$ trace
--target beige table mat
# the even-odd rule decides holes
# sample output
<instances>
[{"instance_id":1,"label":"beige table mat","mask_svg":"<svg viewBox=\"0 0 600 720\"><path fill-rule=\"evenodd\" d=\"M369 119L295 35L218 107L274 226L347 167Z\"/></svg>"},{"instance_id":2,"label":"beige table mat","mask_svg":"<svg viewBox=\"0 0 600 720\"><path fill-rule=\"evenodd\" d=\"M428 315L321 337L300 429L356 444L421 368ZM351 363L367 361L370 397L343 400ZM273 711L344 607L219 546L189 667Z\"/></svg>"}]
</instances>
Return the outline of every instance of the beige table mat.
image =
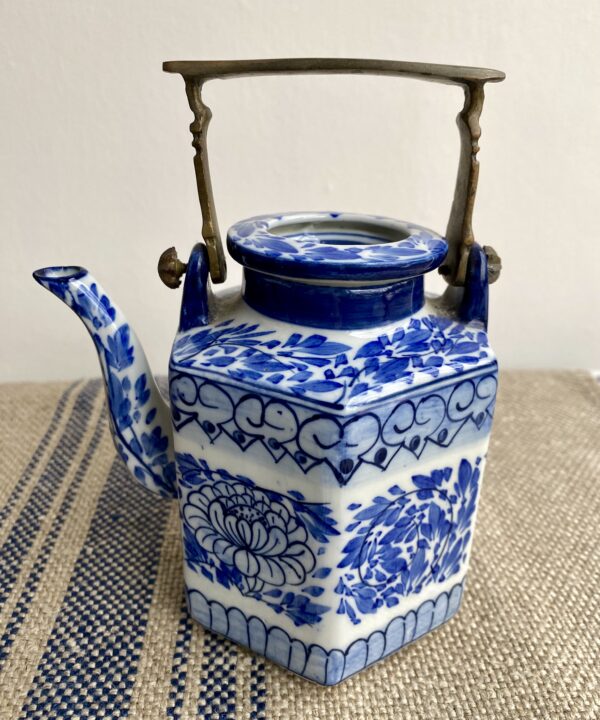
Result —
<instances>
[{"instance_id":1,"label":"beige table mat","mask_svg":"<svg viewBox=\"0 0 600 720\"><path fill-rule=\"evenodd\" d=\"M130 481L111 444L100 381L65 384L0 385L0 718L219 718L407 720L447 718L600 718L600 390L585 374L508 372L503 374L464 604L457 618L404 650L334 688L315 686L206 631L189 619L182 601L181 557L176 506L151 495Z\"/></svg>"}]
</instances>

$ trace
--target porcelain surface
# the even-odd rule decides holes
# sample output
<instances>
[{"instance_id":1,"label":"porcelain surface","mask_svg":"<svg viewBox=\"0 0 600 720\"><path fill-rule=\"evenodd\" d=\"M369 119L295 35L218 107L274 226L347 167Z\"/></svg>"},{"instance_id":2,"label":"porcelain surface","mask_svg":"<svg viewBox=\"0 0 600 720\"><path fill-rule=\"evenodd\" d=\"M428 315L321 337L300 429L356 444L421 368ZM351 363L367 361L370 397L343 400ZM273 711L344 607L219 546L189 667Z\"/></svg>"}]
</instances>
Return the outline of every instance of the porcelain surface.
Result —
<instances>
[{"instance_id":1,"label":"porcelain surface","mask_svg":"<svg viewBox=\"0 0 600 720\"><path fill-rule=\"evenodd\" d=\"M228 232L227 241L230 254L242 265L263 271L300 278L320 279L369 280L380 281L418 275L437 267L446 255L447 247L445 240L436 233L421 226L385 217L336 212L304 212L257 216L236 224Z\"/></svg>"},{"instance_id":2,"label":"porcelain surface","mask_svg":"<svg viewBox=\"0 0 600 720\"><path fill-rule=\"evenodd\" d=\"M34 277L80 316L94 340L105 379L115 444L136 479L156 493L179 498L181 512L185 581L190 612L204 626L250 648L310 680L331 686L451 619L462 599L497 388L497 364L487 338L487 277L484 251L473 246L468 282L458 304L424 298L421 275L444 260L445 241L430 231L400 221L335 213L311 213L257 218L237 224L228 234L231 253L245 264L246 281L242 290L213 296L208 286L207 259L202 245L194 248L188 264L179 329L174 340L169 371L170 410L162 401L139 345L126 320L87 270L66 267L42 269ZM307 302L268 303L271 292Z\"/></svg>"}]
</instances>

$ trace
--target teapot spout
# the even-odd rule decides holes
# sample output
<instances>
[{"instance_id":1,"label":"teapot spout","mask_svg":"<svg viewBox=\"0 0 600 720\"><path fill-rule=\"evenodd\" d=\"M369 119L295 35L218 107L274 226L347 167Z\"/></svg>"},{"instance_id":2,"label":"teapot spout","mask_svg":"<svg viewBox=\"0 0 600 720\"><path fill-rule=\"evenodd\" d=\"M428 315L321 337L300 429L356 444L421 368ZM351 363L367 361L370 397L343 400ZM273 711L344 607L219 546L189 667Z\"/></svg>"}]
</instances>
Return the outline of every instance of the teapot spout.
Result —
<instances>
[{"instance_id":1,"label":"teapot spout","mask_svg":"<svg viewBox=\"0 0 600 720\"><path fill-rule=\"evenodd\" d=\"M104 380L114 443L121 457L136 480L148 489L165 497L175 497L175 469L170 412L156 384L141 346L122 313L85 268L60 266L40 269L33 273L34 279L68 305L80 318L88 330L95 344Z\"/></svg>"}]
</instances>

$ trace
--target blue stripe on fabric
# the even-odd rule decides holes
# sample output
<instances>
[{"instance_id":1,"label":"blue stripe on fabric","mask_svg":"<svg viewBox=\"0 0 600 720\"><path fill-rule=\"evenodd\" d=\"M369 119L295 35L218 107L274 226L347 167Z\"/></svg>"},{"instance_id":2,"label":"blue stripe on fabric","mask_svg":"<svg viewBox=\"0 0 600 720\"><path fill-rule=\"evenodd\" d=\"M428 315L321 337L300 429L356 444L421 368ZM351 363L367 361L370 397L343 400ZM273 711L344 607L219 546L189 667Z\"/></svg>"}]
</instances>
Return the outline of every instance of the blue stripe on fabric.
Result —
<instances>
[{"instance_id":1,"label":"blue stripe on fabric","mask_svg":"<svg viewBox=\"0 0 600 720\"><path fill-rule=\"evenodd\" d=\"M41 458L44 451L52 438L61 419L68 399L78 382L74 382L68 387L61 396L54 412L53 416L47 429L30 460L10 494L6 504L0 510L0 528L10 513L26 487L29 478L37 466Z\"/></svg>"},{"instance_id":2,"label":"blue stripe on fabric","mask_svg":"<svg viewBox=\"0 0 600 720\"><path fill-rule=\"evenodd\" d=\"M161 548L169 512L169 504L153 495L131 480L121 460L115 460L98 503L87 537L78 557L71 579L22 711L21 717L47 719L61 717L94 718L103 717L126 718L144 638L159 562Z\"/></svg>"},{"instance_id":3,"label":"blue stripe on fabric","mask_svg":"<svg viewBox=\"0 0 600 720\"><path fill-rule=\"evenodd\" d=\"M193 621L188 612L185 592L184 591L182 602L171 671L171 687L166 714L170 718L180 718L183 706L187 675L187 662L189 654L189 649L193 628Z\"/></svg>"},{"instance_id":4,"label":"blue stripe on fabric","mask_svg":"<svg viewBox=\"0 0 600 720\"><path fill-rule=\"evenodd\" d=\"M201 688L198 699L198 717L226 719L235 718L236 708L236 679L237 649L234 644L210 631L205 629L205 639L203 652Z\"/></svg>"},{"instance_id":5,"label":"blue stripe on fabric","mask_svg":"<svg viewBox=\"0 0 600 720\"><path fill-rule=\"evenodd\" d=\"M101 440L104 424L107 420L106 408L104 408L96 425L92 438L56 515L49 532L44 540L19 598L8 622L4 633L0 639L0 670L1 670L17 635L29 611L31 603L36 593L63 526L68 517L80 486L88 470L92 458Z\"/></svg>"},{"instance_id":6,"label":"blue stripe on fabric","mask_svg":"<svg viewBox=\"0 0 600 720\"><path fill-rule=\"evenodd\" d=\"M100 386L98 381L89 381L77 399L60 441L53 452L38 482L0 550L0 606L4 603L10 593L19 574L22 563L34 542L42 525L43 520L53 501L71 464L86 431L93 408L93 404Z\"/></svg>"},{"instance_id":7,"label":"blue stripe on fabric","mask_svg":"<svg viewBox=\"0 0 600 720\"><path fill-rule=\"evenodd\" d=\"M263 658L255 655L252 659L251 668L250 691L251 710L249 717L250 720L266 720L266 699L265 676L265 663Z\"/></svg>"}]
</instances>

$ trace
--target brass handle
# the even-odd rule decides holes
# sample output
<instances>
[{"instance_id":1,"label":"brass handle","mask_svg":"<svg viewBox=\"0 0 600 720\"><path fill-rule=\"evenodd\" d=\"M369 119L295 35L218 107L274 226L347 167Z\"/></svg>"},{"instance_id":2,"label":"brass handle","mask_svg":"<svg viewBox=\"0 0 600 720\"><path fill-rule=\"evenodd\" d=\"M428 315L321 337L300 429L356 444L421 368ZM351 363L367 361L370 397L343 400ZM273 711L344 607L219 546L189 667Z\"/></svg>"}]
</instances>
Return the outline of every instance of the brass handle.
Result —
<instances>
[{"instance_id":1,"label":"brass handle","mask_svg":"<svg viewBox=\"0 0 600 720\"><path fill-rule=\"evenodd\" d=\"M506 74L496 70L472 67L370 59L294 58L222 61L170 61L163 63L163 71L181 74L184 79L189 104L194 116L190 129L193 136L192 144L196 151L194 161L197 187L203 220L202 233L207 247L211 280L217 284L226 279L226 262L217 222L208 161L206 133L212 112L203 102L201 93L204 81L262 75L297 74L363 74L401 76L427 81L462 86L464 93L464 106L457 119L461 141L460 157L454 197L446 232L449 249L447 258L440 271L451 285L460 286L464 284L468 254L474 242L472 220L479 170L477 156L481 131L479 121L484 99L483 85L488 82L501 82Z\"/></svg>"}]
</instances>

